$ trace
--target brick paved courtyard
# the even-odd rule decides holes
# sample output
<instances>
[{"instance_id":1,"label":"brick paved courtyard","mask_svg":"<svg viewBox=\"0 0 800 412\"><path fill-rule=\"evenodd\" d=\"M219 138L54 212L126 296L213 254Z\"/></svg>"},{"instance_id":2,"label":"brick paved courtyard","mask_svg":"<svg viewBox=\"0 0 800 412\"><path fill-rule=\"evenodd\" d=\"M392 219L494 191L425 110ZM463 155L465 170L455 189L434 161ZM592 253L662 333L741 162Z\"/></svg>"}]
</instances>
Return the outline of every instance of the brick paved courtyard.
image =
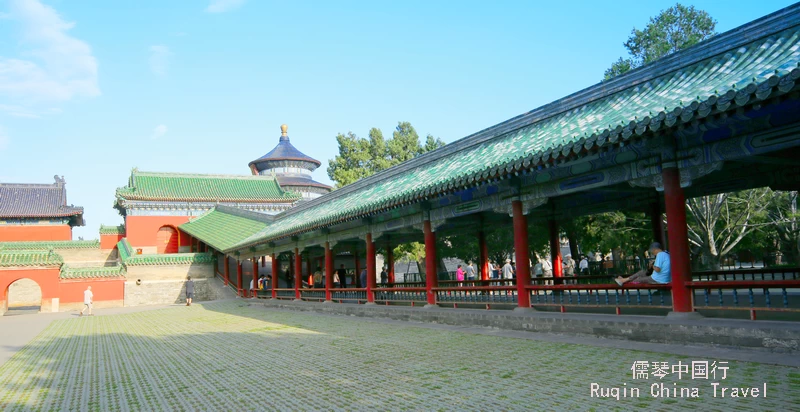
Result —
<instances>
[{"instance_id":1,"label":"brick paved courtyard","mask_svg":"<svg viewBox=\"0 0 800 412\"><path fill-rule=\"evenodd\" d=\"M714 410L797 410L800 400L800 370L796 368L730 361L726 379L692 380L686 375L679 381L675 375L634 381L630 367L637 360L688 364L694 359L673 355L472 334L407 325L387 324L360 319L266 310L231 301L115 315L57 320L0 368L0 410L312 410L594 410L647 408L651 410L701 409ZM714 398L711 382L720 382L720 387L767 387L767 398ZM603 387L640 388L640 397L619 399L590 398L590 385L593 381ZM671 393L675 381L679 387L698 388L700 398L653 398L649 386L662 381Z\"/></svg>"}]
</instances>

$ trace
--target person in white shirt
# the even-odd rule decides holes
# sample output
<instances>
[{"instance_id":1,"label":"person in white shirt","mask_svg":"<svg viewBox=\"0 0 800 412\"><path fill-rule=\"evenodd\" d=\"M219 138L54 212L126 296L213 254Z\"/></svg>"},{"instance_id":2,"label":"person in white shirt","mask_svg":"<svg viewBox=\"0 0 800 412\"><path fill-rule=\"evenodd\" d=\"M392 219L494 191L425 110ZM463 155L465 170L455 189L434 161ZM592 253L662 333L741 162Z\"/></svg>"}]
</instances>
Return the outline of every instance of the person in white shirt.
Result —
<instances>
[{"instance_id":1,"label":"person in white shirt","mask_svg":"<svg viewBox=\"0 0 800 412\"><path fill-rule=\"evenodd\" d=\"M542 262L543 276L546 277L551 277L553 276L552 267L552 263L547 259L542 259L541 262Z\"/></svg>"},{"instance_id":2,"label":"person in white shirt","mask_svg":"<svg viewBox=\"0 0 800 412\"><path fill-rule=\"evenodd\" d=\"M505 264L502 268L502 278L505 279L511 279L513 278L514 270L513 266L511 264L511 260L507 259Z\"/></svg>"},{"instance_id":3,"label":"person in white shirt","mask_svg":"<svg viewBox=\"0 0 800 412\"><path fill-rule=\"evenodd\" d=\"M581 275L588 275L589 267L588 260L586 256L583 256L579 264L579 270Z\"/></svg>"},{"instance_id":4,"label":"person in white shirt","mask_svg":"<svg viewBox=\"0 0 800 412\"><path fill-rule=\"evenodd\" d=\"M91 290L91 286L88 286L86 291L85 289L84 294L84 306L82 310L80 311L80 315L78 316L83 316L84 311L88 308L88 315L92 317L92 312L93 294Z\"/></svg>"}]
</instances>

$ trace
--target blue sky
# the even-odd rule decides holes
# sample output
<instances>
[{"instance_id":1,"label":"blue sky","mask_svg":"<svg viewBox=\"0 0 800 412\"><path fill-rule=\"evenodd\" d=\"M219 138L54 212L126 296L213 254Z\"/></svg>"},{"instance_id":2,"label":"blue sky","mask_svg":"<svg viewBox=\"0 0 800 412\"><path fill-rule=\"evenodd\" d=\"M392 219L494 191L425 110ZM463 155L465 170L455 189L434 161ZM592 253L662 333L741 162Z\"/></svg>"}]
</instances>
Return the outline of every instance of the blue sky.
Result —
<instances>
[{"instance_id":1,"label":"blue sky","mask_svg":"<svg viewBox=\"0 0 800 412\"><path fill-rule=\"evenodd\" d=\"M410 121L421 135L432 134L448 143L598 82L611 62L626 54L622 44L634 26L639 28L674 1L491 1L353 1L281 2L245 0L148 1L0 0L0 182L52 183L54 174L66 176L69 202L85 207L88 226L74 230L74 237L95 238L100 224L117 224L123 221L112 207L115 188L125 185L133 167L149 171L248 174L247 163L269 151L277 142L281 123L287 123L294 146L323 162L314 177L327 184L326 162L336 154L335 134L350 131L365 137L370 127L380 127L388 138L398 121ZM685 1L710 13L718 22L719 33L792 4L788 1Z\"/></svg>"}]
</instances>

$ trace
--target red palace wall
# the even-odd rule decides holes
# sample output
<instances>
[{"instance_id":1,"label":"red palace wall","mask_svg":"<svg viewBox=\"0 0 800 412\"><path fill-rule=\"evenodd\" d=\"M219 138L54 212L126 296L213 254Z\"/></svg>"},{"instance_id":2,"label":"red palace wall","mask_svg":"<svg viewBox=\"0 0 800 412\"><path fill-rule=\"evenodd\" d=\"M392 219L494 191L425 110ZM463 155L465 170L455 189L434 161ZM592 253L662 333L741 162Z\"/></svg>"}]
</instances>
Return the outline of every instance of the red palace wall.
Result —
<instances>
[{"instance_id":1,"label":"red palace wall","mask_svg":"<svg viewBox=\"0 0 800 412\"><path fill-rule=\"evenodd\" d=\"M92 286L93 298L95 302L108 301L122 301L124 297L124 286L125 280L121 278L119 279L105 279L83 280L65 280L61 281L59 294L61 304L78 303L83 303L83 293L88 286Z\"/></svg>"},{"instance_id":2,"label":"red palace wall","mask_svg":"<svg viewBox=\"0 0 800 412\"><path fill-rule=\"evenodd\" d=\"M0 242L19 241L43 241L66 240L72 240L72 228L68 225L0 225Z\"/></svg>"},{"instance_id":3,"label":"red palace wall","mask_svg":"<svg viewBox=\"0 0 800 412\"><path fill-rule=\"evenodd\" d=\"M52 308L51 304L53 298L59 298L61 311L71 308L79 308L83 301L83 292L88 286L92 286L93 300L97 303L103 302L110 303L114 301L118 302L118 306L122 306L125 278L112 279L68 280L60 280L59 276L60 272L59 268L28 268L24 269L12 268L0 268L0 315L7 308L8 289L11 284L18 280L27 278L36 282L41 289L42 299L42 312L50 312Z\"/></svg>"},{"instance_id":4,"label":"red palace wall","mask_svg":"<svg viewBox=\"0 0 800 412\"><path fill-rule=\"evenodd\" d=\"M117 243L126 236L119 234L110 235L104 234L100 234L100 246L101 250L109 250L117 248Z\"/></svg>"},{"instance_id":5,"label":"red palace wall","mask_svg":"<svg viewBox=\"0 0 800 412\"><path fill-rule=\"evenodd\" d=\"M189 216L126 216L126 237L132 247L155 247L157 234L160 228L164 226L171 226L178 231L180 237L179 246L191 246L191 237L178 229L178 226L189 221Z\"/></svg>"}]
</instances>

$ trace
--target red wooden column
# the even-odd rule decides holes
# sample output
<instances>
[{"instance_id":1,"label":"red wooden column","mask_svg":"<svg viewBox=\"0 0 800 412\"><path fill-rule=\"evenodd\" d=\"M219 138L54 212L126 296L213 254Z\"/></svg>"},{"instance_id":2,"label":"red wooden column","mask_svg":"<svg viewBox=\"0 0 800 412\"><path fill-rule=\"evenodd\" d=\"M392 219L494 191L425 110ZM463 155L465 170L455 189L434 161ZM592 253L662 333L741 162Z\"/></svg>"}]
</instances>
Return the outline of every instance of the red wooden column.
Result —
<instances>
[{"instance_id":1,"label":"red wooden column","mask_svg":"<svg viewBox=\"0 0 800 412\"><path fill-rule=\"evenodd\" d=\"M277 264L276 255L274 252L271 256L271 271L272 275L271 290L271 295L272 299L277 299L277 294L276 290L278 282L278 275L279 265Z\"/></svg>"},{"instance_id":2,"label":"red wooden column","mask_svg":"<svg viewBox=\"0 0 800 412\"><path fill-rule=\"evenodd\" d=\"M691 269L687 228L685 198L683 190L680 185L680 176L678 167L665 167L662 172L667 220L667 227L672 283L672 289L673 311L680 313L693 313L693 304L690 290L684 283L691 279Z\"/></svg>"},{"instance_id":3,"label":"red wooden column","mask_svg":"<svg viewBox=\"0 0 800 412\"><path fill-rule=\"evenodd\" d=\"M266 267L266 255L264 255L261 257L262 267Z\"/></svg>"},{"instance_id":4,"label":"red wooden column","mask_svg":"<svg viewBox=\"0 0 800 412\"><path fill-rule=\"evenodd\" d=\"M426 255L425 259L426 267L426 281L427 307L434 306L436 305L436 295L432 288L438 287L438 278L436 270L436 236L432 229L430 220L426 219L423 223L423 227Z\"/></svg>"},{"instance_id":5,"label":"red wooden column","mask_svg":"<svg viewBox=\"0 0 800 412\"><path fill-rule=\"evenodd\" d=\"M530 294L525 288L531 283L529 259L528 232L527 219L523 211L522 202L518 200L513 200L512 205L514 240L514 245L516 265L516 281L518 304L518 308L530 309Z\"/></svg>"},{"instance_id":6,"label":"red wooden column","mask_svg":"<svg viewBox=\"0 0 800 412\"><path fill-rule=\"evenodd\" d=\"M376 260L375 245L373 241L371 232L366 234L366 247L367 281L366 290L367 298L367 303L374 303L374 296L373 292L376 286Z\"/></svg>"},{"instance_id":7,"label":"red wooden column","mask_svg":"<svg viewBox=\"0 0 800 412\"><path fill-rule=\"evenodd\" d=\"M253 284L252 289L252 296L250 297L256 298L257 296L258 284L258 258L254 256L252 260L253 280L252 281Z\"/></svg>"},{"instance_id":8,"label":"red wooden column","mask_svg":"<svg viewBox=\"0 0 800 412\"><path fill-rule=\"evenodd\" d=\"M300 287L302 284L302 261L300 253L298 248L294 248L294 259L295 279L294 283L295 293L295 299L300 301L301 297Z\"/></svg>"},{"instance_id":9,"label":"red wooden column","mask_svg":"<svg viewBox=\"0 0 800 412\"><path fill-rule=\"evenodd\" d=\"M563 271L560 240L559 237L558 225L555 220L548 220L548 225L550 241L551 257L551 261L554 278L559 278L563 276Z\"/></svg>"},{"instance_id":10,"label":"red wooden column","mask_svg":"<svg viewBox=\"0 0 800 412\"><path fill-rule=\"evenodd\" d=\"M395 274L393 250L391 244L387 241L386 249L387 253L387 262L388 270L387 268L388 274L388 282L393 285L395 282Z\"/></svg>"},{"instance_id":11,"label":"red wooden column","mask_svg":"<svg viewBox=\"0 0 800 412\"><path fill-rule=\"evenodd\" d=\"M329 242L325 242L325 295L325 301L331 301L331 288L334 286L332 281L334 272L333 255Z\"/></svg>"},{"instance_id":12,"label":"red wooden column","mask_svg":"<svg viewBox=\"0 0 800 412\"><path fill-rule=\"evenodd\" d=\"M238 296L242 297L243 293L242 280L242 276L243 270L241 261L237 261L237 282Z\"/></svg>"},{"instance_id":13,"label":"red wooden column","mask_svg":"<svg viewBox=\"0 0 800 412\"><path fill-rule=\"evenodd\" d=\"M664 227L662 217L662 212L661 207L659 202L656 202L651 205L650 215L653 234L655 241L659 242L666 251L667 249L667 245L665 237Z\"/></svg>"},{"instance_id":14,"label":"red wooden column","mask_svg":"<svg viewBox=\"0 0 800 412\"><path fill-rule=\"evenodd\" d=\"M482 229L478 234L479 246L479 253L480 259L479 263L480 277L481 280L488 280L489 278L490 270L489 266L488 247L486 241L485 233Z\"/></svg>"},{"instance_id":15,"label":"red wooden column","mask_svg":"<svg viewBox=\"0 0 800 412\"><path fill-rule=\"evenodd\" d=\"M225 255L224 258L224 282L225 286L228 286L230 277L229 263L229 259L227 255Z\"/></svg>"}]
</instances>

